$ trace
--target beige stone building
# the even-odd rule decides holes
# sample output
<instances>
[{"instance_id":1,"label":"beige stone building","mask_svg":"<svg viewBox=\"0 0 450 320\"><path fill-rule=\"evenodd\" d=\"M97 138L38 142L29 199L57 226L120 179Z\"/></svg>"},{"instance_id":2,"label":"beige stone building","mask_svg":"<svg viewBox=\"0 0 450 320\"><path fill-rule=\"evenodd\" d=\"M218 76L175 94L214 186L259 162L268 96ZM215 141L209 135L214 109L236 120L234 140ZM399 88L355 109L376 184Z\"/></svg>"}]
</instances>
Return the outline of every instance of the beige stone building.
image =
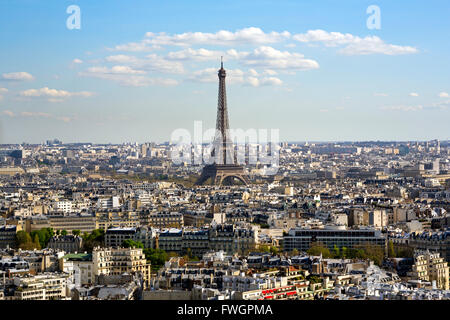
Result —
<instances>
[{"instance_id":1,"label":"beige stone building","mask_svg":"<svg viewBox=\"0 0 450 320\"><path fill-rule=\"evenodd\" d=\"M94 275L120 275L124 273L139 273L142 275L144 283L144 288L148 287L150 283L151 271L151 265L147 261L143 252L143 249L139 248L100 248L98 247L93 249L92 258Z\"/></svg>"},{"instance_id":2,"label":"beige stone building","mask_svg":"<svg viewBox=\"0 0 450 320\"><path fill-rule=\"evenodd\" d=\"M409 274L410 277L415 280L420 280L433 282L434 280L436 283L436 287L445 290L449 290L449 270L448 263L442 258L438 252L422 251L415 251L414 264L412 270Z\"/></svg>"},{"instance_id":3,"label":"beige stone building","mask_svg":"<svg viewBox=\"0 0 450 320\"><path fill-rule=\"evenodd\" d=\"M13 297L10 298L13 300L57 300L66 299L67 295L66 284L68 275L64 274L55 274L42 274L34 276L22 277L17 277L13 279L16 289Z\"/></svg>"}]
</instances>

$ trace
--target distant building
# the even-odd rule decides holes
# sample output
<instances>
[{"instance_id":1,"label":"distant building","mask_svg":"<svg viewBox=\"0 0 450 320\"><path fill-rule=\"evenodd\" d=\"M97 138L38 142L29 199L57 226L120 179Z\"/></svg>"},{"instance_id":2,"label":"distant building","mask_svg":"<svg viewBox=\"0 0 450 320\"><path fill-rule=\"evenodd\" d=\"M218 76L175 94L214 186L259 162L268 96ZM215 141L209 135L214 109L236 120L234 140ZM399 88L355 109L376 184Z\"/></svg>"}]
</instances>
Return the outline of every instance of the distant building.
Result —
<instances>
[{"instance_id":1,"label":"distant building","mask_svg":"<svg viewBox=\"0 0 450 320\"><path fill-rule=\"evenodd\" d=\"M448 263L441 257L439 253L427 251L416 251L414 257L414 265L412 266L412 270L409 274L413 280L420 280L429 281L435 284L436 288L445 290L449 290L449 270Z\"/></svg>"},{"instance_id":2,"label":"distant building","mask_svg":"<svg viewBox=\"0 0 450 320\"><path fill-rule=\"evenodd\" d=\"M79 236L71 235L57 235L52 237L49 241L47 246L48 248L60 250L71 253L73 252L77 252L81 251L83 239Z\"/></svg>"},{"instance_id":3,"label":"distant building","mask_svg":"<svg viewBox=\"0 0 450 320\"><path fill-rule=\"evenodd\" d=\"M16 234L17 226L15 225L2 225L4 226L0 226L0 248L2 248L11 247L11 248L16 246Z\"/></svg>"},{"instance_id":4,"label":"distant building","mask_svg":"<svg viewBox=\"0 0 450 320\"><path fill-rule=\"evenodd\" d=\"M105 231L105 246L108 247L118 247L122 246L123 242L126 240L131 240L135 241L136 239L137 228L111 228Z\"/></svg>"},{"instance_id":5,"label":"distant building","mask_svg":"<svg viewBox=\"0 0 450 320\"><path fill-rule=\"evenodd\" d=\"M95 276L106 275L121 275L124 273L139 273L143 279L144 288L148 287L150 283L151 271L151 267L149 262L147 262L142 249L138 248L94 248L92 255L93 269Z\"/></svg>"},{"instance_id":6,"label":"distant building","mask_svg":"<svg viewBox=\"0 0 450 320\"><path fill-rule=\"evenodd\" d=\"M115 196L111 196L113 197L98 199L97 206L98 208L103 209L110 209L119 208L120 206L119 197Z\"/></svg>"},{"instance_id":7,"label":"distant building","mask_svg":"<svg viewBox=\"0 0 450 320\"><path fill-rule=\"evenodd\" d=\"M59 260L59 266L60 270L68 274L69 274L68 284L71 288L76 286L92 284L95 282L95 278L92 259L92 254L85 253L81 253L73 254L74 253L66 255Z\"/></svg>"},{"instance_id":8,"label":"distant building","mask_svg":"<svg viewBox=\"0 0 450 320\"><path fill-rule=\"evenodd\" d=\"M354 248L358 245L364 245L366 244L379 246L384 249L386 244L386 238L382 235L380 230L367 229L357 230L350 230L340 229L336 230L330 229L308 229L294 228L289 231L289 233L283 237L283 247L284 251L290 252L295 249L301 251L306 251L310 248L312 243L318 242L323 244L330 249L333 249L335 245L339 248L345 247L348 248Z\"/></svg>"},{"instance_id":9,"label":"distant building","mask_svg":"<svg viewBox=\"0 0 450 320\"><path fill-rule=\"evenodd\" d=\"M5 295L5 299L10 300L59 300L66 299L67 295L66 287L67 275L65 274L45 273L34 276L18 276L13 278L12 281L7 284L7 293L13 293L13 296Z\"/></svg>"}]
</instances>

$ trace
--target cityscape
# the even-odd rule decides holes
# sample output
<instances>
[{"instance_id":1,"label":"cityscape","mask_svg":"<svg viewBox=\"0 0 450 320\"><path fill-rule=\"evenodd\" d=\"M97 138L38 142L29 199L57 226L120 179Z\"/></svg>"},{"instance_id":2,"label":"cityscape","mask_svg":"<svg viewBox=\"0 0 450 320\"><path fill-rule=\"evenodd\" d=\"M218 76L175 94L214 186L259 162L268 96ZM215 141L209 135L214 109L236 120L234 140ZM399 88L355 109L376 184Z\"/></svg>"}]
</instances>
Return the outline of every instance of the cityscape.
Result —
<instances>
[{"instance_id":1,"label":"cityscape","mask_svg":"<svg viewBox=\"0 0 450 320\"><path fill-rule=\"evenodd\" d=\"M271 302L283 300L397 300L450 300L450 152L448 94L439 92L439 107L435 107L435 130L430 134L426 128L412 124L410 139L371 139L357 127L352 139L337 139L339 127L330 127L328 139L313 139L303 131L295 137L285 132L301 127L282 126L283 118L298 117L278 106L273 126L258 118L258 111L251 117L242 116L241 92L261 87L267 93L281 78L294 75L277 69L278 63L287 64L287 69L315 69L314 61L286 51L269 56L228 50L188 49L182 44L182 51L168 53L165 61L186 61L189 53L208 66L206 86L194 81L195 90L202 90L199 100L207 101L208 107L193 111L194 115L176 114L173 108L185 108L173 100L183 90L167 85L154 95L166 95L167 108L161 105L154 112L168 115L167 121L160 123L169 133L143 139L136 136L137 142L126 142L134 124L118 115L124 126L114 124L115 135L125 134L121 142L101 142L108 131L86 119L86 128L73 133L76 121L49 113L52 105L65 103L66 99L88 99L98 94L81 86L74 92L45 88L40 89L20 88L37 76L14 69L14 61L0 71L0 107L3 136L0 147L0 301L37 300L147 300L265 302L257 313L271 313ZM143 46L177 45L193 36L193 42L204 46L236 41L251 45L252 32L221 34L148 34L145 42L124 44L118 51L141 52ZM126 89L146 88L150 80L136 69L149 64L121 54L105 60L124 64L110 69L96 78L125 84ZM354 42L351 34L330 35L326 48L345 43L345 50L375 50L379 55L378 41L360 39ZM265 79L253 68L254 76L238 82L234 59L243 59L248 66L267 67ZM415 47L383 43L382 48L389 47L387 56L418 54ZM257 45L292 37L289 33L265 33L257 29ZM209 316L214 310L185 303L177 314ZM77 30L77 10L89 17L81 4L67 11L67 29L72 22ZM391 133L404 127L399 122L393 130L387 116L378 129L395 138L404 135ZM306 33L292 36L301 43L313 41L323 33ZM149 59L162 68L177 68L176 62L162 67L162 57L152 53ZM138 117L146 116L130 106L122 111ZM67 130L57 124L53 135L48 134L53 122L67 123ZM421 105L413 111L418 122L426 107ZM249 93L250 98L256 99L263 110L265 98ZM368 130L379 120L365 115ZM371 94L370 99L389 98L389 94ZM133 100L141 94L136 91L126 91ZM246 305L245 315L254 312L254 305ZM22 118L24 122L19 128L9 129ZM21 110L25 107L37 106L33 113ZM37 111L41 103L50 110ZM83 142L90 133L94 142ZM418 98L419 93L410 93L408 98ZM86 62L73 62L72 69Z\"/></svg>"}]
</instances>

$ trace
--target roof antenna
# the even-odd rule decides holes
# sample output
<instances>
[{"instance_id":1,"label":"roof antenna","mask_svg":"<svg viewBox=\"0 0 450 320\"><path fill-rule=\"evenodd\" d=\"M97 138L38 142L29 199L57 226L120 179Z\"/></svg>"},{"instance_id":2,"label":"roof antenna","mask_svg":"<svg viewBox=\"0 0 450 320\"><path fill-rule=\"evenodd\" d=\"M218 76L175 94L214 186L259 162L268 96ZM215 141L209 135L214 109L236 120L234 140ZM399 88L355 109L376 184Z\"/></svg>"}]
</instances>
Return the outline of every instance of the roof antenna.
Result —
<instances>
[{"instance_id":1,"label":"roof antenna","mask_svg":"<svg viewBox=\"0 0 450 320\"><path fill-rule=\"evenodd\" d=\"M221 56L221 67L223 70L223 56Z\"/></svg>"}]
</instances>

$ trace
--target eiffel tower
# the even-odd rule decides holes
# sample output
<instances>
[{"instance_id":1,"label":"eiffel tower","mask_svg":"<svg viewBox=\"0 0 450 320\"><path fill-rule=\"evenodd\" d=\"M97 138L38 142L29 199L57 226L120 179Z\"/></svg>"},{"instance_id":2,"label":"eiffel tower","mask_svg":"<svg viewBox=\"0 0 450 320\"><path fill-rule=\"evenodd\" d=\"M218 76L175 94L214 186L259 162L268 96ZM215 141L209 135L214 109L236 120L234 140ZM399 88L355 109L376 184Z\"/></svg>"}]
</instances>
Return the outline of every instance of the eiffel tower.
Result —
<instances>
[{"instance_id":1,"label":"eiffel tower","mask_svg":"<svg viewBox=\"0 0 450 320\"><path fill-rule=\"evenodd\" d=\"M226 76L226 72L223 66L223 60L221 60L221 68L218 72L219 81L218 104L216 126L216 134L213 145L214 147L211 155L215 160L213 164L207 165L203 169L202 174L195 184L201 185L211 178L212 183L215 185L221 185L226 181L231 183L235 179L239 180L248 186L249 182L243 166L237 164L233 143L230 138L229 133L229 123L227 105L225 80Z\"/></svg>"}]
</instances>

